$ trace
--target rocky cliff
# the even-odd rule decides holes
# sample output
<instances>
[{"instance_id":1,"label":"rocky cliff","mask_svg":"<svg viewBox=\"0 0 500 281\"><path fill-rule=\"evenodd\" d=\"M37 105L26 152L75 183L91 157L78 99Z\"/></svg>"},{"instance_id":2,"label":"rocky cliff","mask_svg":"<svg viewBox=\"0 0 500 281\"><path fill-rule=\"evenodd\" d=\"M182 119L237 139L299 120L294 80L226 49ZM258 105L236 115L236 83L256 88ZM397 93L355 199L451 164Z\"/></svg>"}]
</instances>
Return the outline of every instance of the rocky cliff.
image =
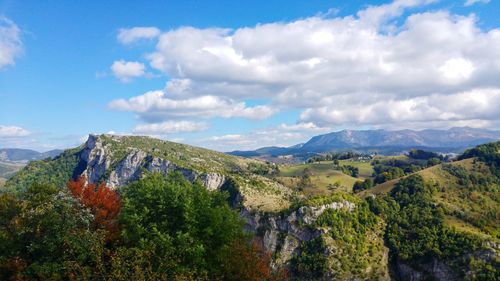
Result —
<instances>
[{"instance_id":1,"label":"rocky cliff","mask_svg":"<svg viewBox=\"0 0 500 281\"><path fill-rule=\"evenodd\" d=\"M199 172L196 170L182 167L168 160L149 154L145 151L138 148L130 148L121 159L116 160L112 147L104 139L94 135L90 135L81 152L79 167L84 167L80 174L85 176L90 183L95 183L105 180L108 186L115 188L125 185L140 178L146 172L156 172L166 174L173 172L181 172L188 181L200 180L203 185L211 190L218 190L224 183L226 178L222 173L208 172ZM112 137L119 141L121 137Z\"/></svg>"}]
</instances>

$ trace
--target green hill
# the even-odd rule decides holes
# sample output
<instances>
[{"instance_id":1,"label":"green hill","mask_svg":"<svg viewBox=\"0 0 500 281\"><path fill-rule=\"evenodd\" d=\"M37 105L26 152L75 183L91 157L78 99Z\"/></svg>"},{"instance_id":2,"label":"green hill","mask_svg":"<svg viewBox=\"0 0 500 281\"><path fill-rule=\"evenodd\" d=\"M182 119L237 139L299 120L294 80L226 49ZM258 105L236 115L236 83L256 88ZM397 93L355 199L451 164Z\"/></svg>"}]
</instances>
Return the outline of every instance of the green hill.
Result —
<instances>
[{"instance_id":1,"label":"green hill","mask_svg":"<svg viewBox=\"0 0 500 281\"><path fill-rule=\"evenodd\" d=\"M433 199L445 210L448 223L453 226L471 232L483 234L499 239L500 237L500 230L498 226L498 217L500 214L500 189L497 177L494 175L486 164L474 158L469 158L446 164L437 165L412 174L413 175L420 175L427 182L437 187L438 191L433 195ZM377 185L370 189L359 193L360 197L378 196L390 193L401 180L409 176L406 176Z\"/></svg>"},{"instance_id":2,"label":"green hill","mask_svg":"<svg viewBox=\"0 0 500 281\"><path fill-rule=\"evenodd\" d=\"M24 190L36 181L53 184L59 187L65 186L71 178L75 178L83 174L93 183L105 182L109 185L117 188L140 178L144 174L150 172L161 172L165 174L175 170L180 172L190 180L200 179L212 188L220 188L229 178L243 196L242 200L248 207L265 210L279 210L288 206L289 202L290 191L284 186L266 177L266 173L272 170L271 165L257 160L242 158L206 149L148 137L136 136L90 135L86 143L78 147L64 151L57 158L33 161L6 182L5 187L9 189Z\"/></svg>"}]
</instances>

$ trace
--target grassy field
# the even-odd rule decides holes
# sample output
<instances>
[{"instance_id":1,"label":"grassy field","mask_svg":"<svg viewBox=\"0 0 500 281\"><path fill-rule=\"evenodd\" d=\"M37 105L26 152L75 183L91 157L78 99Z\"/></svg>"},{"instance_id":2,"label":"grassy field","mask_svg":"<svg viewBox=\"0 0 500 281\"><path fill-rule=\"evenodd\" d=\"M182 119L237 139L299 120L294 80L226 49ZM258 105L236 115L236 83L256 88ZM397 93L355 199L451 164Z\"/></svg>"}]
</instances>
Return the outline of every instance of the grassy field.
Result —
<instances>
[{"instance_id":1,"label":"grassy field","mask_svg":"<svg viewBox=\"0 0 500 281\"><path fill-rule=\"evenodd\" d=\"M372 177L373 171L373 167L372 167L370 162L369 161L365 161L361 162L362 161L344 160L340 160L340 164L343 165L348 165L356 167L359 169L359 177L360 179L364 179Z\"/></svg>"},{"instance_id":2,"label":"grassy field","mask_svg":"<svg viewBox=\"0 0 500 281\"><path fill-rule=\"evenodd\" d=\"M280 166L280 174L275 178L283 184L292 188L296 188L299 184L307 168L308 169L311 181L311 185L304 188L302 192L306 195L326 195L337 191L352 192L352 187L355 182L371 176L373 170L369 162L360 162L356 161L342 160L340 165L349 165L360 168L360 178L355 178L334 169L332 161L326 161L295 165L284 165Z\"/></svg>"},{"instance_id":3,"label":"grassy field","mask_svg":"<svg viewBox=\"0 0 500 281\"><path fill-rule=\"evenodd\" d=\"M437 165L422 170L415 173L420 175L427 181L435 182L448 185L452 183L453 177L447 173L443 171L441 165ZM402 179L408 176L407 176L385 182L377 185L367 190L358 193L358 195L362 197L366 197L372 195L386 194L391 191L396 184ZM452 165L467 167L471 167L473 159L466 159L459 161L453 162Z\"/></svg>"}]
</instances>

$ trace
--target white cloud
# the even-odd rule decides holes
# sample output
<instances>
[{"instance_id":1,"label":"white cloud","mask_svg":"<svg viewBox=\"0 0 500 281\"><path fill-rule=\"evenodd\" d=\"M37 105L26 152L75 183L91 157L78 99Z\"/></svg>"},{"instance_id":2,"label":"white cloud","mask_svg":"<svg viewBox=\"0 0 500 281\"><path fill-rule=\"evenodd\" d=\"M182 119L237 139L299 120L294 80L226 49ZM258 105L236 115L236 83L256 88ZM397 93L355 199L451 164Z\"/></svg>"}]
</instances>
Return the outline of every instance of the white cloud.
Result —
<instances>
[{"instance_id":1,"label":"white cloud","mask_svg":"<svg viewBox=\"0 0 500 281\"><path fill-rule=\"evenodd\" d=\"M475 67L471 61L461 58L453 58L444 62L444 64L438 69L442 72L442 77L448 82L455 84L456 83L461 83L468 80L473 72Z\"/></svg>"},{"instance_id":2,"label":"white cloud","mask_svg":"<svg viewBox=\"0 0 500 281\"><path fill-rule=\"evenodd\" d=\"M299 123L290 125L283 123L279 125L279 129L286 131L309 131L318 132L325 131L329 131L332 129L329 127L319 127L315 124L312 122L303 122Z\"/></svg>"},{"instance_id":3,"label":"white cloud","mask_svg":"<svg viewBox=\"0 0 500 281\"><path fill-rule=\"evenodd\" d=\"M125 82L130 82L133 78L140 77L145 75L145 66L142 62L128 61L120 60L114 62L111 67L112 72L120 81Z\"/></svg>"},{"instance_id":4,"label":"white cloud","mask_svg":"<svg viewBox=\"0 0 500 281\"><path fill-rule=\"evenodd\" d=\"M16 126L10 126L0 125L0 138L13 138L26 137L31 135L32 133L29 131L23 128Z\"/></svg>"},{"instance_id":5,"label":"white cloud","mask_svg":"<svg viewBox=\"0 0 500 281\"><path fill-rule=\"evenodd\" d=\"M152 39L157 37L160 35L160 31L158 28L154 27L135 27L133 28L127 28L129 29L124 28L119 30L117 38L120 43L125 44L130 44L137 41L141 39Z\"/></svg>"},{"instance_id":6,"label":"white cloud","mask_svg":"<svg viewBox=\"0 0 500 281\"><path fill-rule=\"evenodd\" d=\"M218 116L227 118L234 117L241 117L253 119L261 119L266 118L273 114L275 110L267 106L261 106L247 107L245 103L239 101L238 103L228 99L224 99L216 96L203 96L186 99L174 99L170 98L162 91L152 91L140 96L133 97L127 100L121 99L112 101L109 105L111 109L123 111L129 111L137 113L143 120L154 123L172 118L187 117L192 117L205 118Z\"/></svg>"},{"instance_id":7,"label":"white cloud","mask_svg":"<svg viewBox=\"0 0 500 281\"><path fill-rule=\"evenodd\" d=\"M200 145L213 149L221 151L242 150L251 150L262 147L269 146L280 146L284 147L294 145L301 142L304 142L314 135L323 132L331 131L332 128L320 127L311 122L306 123L288 124L283 123L277 126L260 129L244 134L229 134L217 136L212 136L208 138L199 140L197 144L196 140L193 144Z\"/></svg>"},{"instance_id":8,"label":"white cloud","mask_svg":"<svg viewBox=\"0 0 500 281\"><path fill-rule=\"evenodd\" d=\"M149 134L147 135L154 134L161 135L173 133L202 131L208 129L208 124L203 122L181 121L164 121L166 122L158 123L137 125L132 131L136 134Z\"/></svg>"},{"instance_id":9,"label":"white cloud","mask_svg":"<svg viewBox=\"0 0 500 281\"><path fill-rule=\"evenodd\" d=\"M239 134L226 134L228 135L216 136L211 137L208 139L215 141L239 141L243 139L243 136Z\"/></svg>"},{"instance_id":10,"label":"white cloud","mask_svg":"<svg viewBox=\"0 0 500 281\"><path fill-rule=\"evenodd\" d=\"M144 120L151 122L165 121L171 118L203 116L266 118L278 110L297 109L302 111L300 122L312 122L322 127L341 126L367 126L413 124L463 124L478 120L482 124L496 124L499 116L492 111L500 106L497 94L500 86L500 28L484 30L477 24L478 18L473 14L466 16L457 15L445 10L422 12L413 12L411 8L436 2L432 0L399 0L385 5L371 6L350 16L316 16L289 22L278 22L234 29L184 27L163 32L158 38L158 45L146 56L151 67L161 72L168 78L166 89L155 94L147 93L128 100L118 100L111 103L112 108L136 112ZM264 100L267 104L249 108L244 102L251 99Z\"/></svg>"},{"instance_id":11,"label":"white cloud","mask_svg":"<svg viewBox=\"0 0 500 281\"><path fill-rule=\"evenodd\" d=\"M476 89L469 91L446 95L435 94L435 95L416 97L402 100L383 100L368 104L349 104L349 106L345 106L341 104L337 106L325 106L313 109L305 110L301 115L300 119L305 122L313 122L340 125L354 126L367 125L380 125L387 124L400 125L414 122L418 123L439 122L450 124L454 122L463 122L467 120L500 120L500 89Z\"/></svg>"},{"instance_id":12,"label":"white cloud","mask_svg":"<svg viewBox=\"0 0 500 281\"><path fill-rule=\"evenodd\" d=\"M464 5L465 6L471 6L477 3L483 3L485 4L490 2L490 0L467 0Z\"/></svg>"},{"instance_id":13,"label":"white cloud","mask_svg":"<svg viewBox=\"0 0 500 281\"><path fill-rule=\"evenodd\" d=\"M23 50L23 45L21 39L21 31L14 22L4 17L0 17L0 69L5 66L9 65L13 65L15 62L15 58L21 54Z\"/></svg>"}]
</instances>

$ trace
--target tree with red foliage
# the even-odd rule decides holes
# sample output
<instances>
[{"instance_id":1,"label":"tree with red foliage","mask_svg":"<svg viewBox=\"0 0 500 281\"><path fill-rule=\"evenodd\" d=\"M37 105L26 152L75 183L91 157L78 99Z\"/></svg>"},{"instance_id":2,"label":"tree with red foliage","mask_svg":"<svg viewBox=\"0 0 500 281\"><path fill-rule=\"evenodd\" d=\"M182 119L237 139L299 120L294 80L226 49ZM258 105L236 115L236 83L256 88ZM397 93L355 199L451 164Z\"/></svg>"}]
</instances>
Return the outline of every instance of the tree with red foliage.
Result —
<instances>
[{"instance_id":1,"label":"tree with red foliage","mask_svg":"<svg viewBox=\"0 0 500 281\"><path fill-rule=\"evenodd\" d=\"M84 176L79 176L76 181L72 180L68 183L68 187L75 198L79 199L84 206L92 210L95 217L94 221L96 229L102 229L107 231L108 240L112 240L117 237L119 232L117 218L121 208L121 201L118 192L108 187L103 183L98 186L95 184L88 183Z\"/></svg>"}]
</instances>

